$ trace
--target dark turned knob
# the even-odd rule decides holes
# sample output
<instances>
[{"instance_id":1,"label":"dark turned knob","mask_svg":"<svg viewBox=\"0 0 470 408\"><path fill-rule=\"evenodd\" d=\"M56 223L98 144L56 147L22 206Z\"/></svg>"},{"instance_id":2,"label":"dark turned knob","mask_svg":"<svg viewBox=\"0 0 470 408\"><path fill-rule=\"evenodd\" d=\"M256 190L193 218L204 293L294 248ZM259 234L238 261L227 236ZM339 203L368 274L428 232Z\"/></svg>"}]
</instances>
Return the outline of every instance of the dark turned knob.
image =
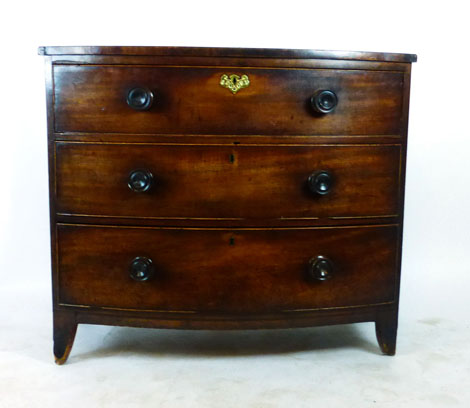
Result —
<instances>
[{"instance_id":1,"label":"dark turned knob","mask_svg":"<svg viewBox=\"0 0 470 408\"><path fill-rule=\"evenodd\" d=\"M333 269L333 265L331 261L327 258L320 255L310 259L308 269L308 274L311 279L321 281L326 281L332 277Z\"/></svg>"},{"instance_id":2,"label":"dark turned knob","mask_svg":"<svg viewBox=\"0 0 470 408\"><path fill-rule=\"evenodd\" d=\"M148 89L142 88L133 88L128 92L127 99L127 104L132 108L136 110L148 110L152 105L154 98L153 92Z\"/></svg>"},{"instance_id":3,"label":"dark turned knob","mask_svg":"<svg viewBox=\"0 0 470 408\"><path fill-rule=\"evenodd\" d=\"M331 174L327 171L322 170L311 174L308 179L308 186L311 192L320 195L324 195L328 194L331 190L333 182Z\"/></svg>"},{"instance_id":4,"label":"dark turned knob","mask_svg":"<svg viewBox=\"0 0 470 408\"><path fill-rule=\"evenodd\" d=\"M132 191L137 192L144 192L149 190L153 183L153 176L151 172L147 170L142 170L138 169L131 172L128 179L128 186Z\"/></svg>"},{"instance_id":5,"label":"dark turned knob","mask_svg":"<svg viewBox=\"0 0 470 408\"><path fill-rule=\"evenodd\" d=\"M325 114L333 111L336 107L338 102L338 98L334 92L330 90L320 90L315 93L311 98L311 103L312 107L316 112Z\"/></svg>"},{"instance_id":6,"label":"dark turned knob","mask_svg":"<svg viewBox=\"0 0 470 408\"><path fill-rule=\"evenodd\" d=\"M154 272L152 262L152 260L146 257L137 257L132 260L130 267L130 277L136 281L141 282L146 281L152 277Z\"/></svg>"}]
</instances>

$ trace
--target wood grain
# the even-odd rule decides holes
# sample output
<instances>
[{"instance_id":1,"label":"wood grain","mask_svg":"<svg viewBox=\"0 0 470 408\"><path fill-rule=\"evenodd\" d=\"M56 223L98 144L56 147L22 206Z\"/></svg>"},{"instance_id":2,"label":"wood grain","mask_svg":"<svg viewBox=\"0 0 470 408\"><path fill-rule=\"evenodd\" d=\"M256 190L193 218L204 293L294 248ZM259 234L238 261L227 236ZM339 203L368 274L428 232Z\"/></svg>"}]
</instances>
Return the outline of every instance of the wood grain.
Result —
<instances>
[{"instance_id":1,"label":"wood grain","mask_svg":"<svg viewBox=\"0 0 470 408\"><path fill-rule=\"evenodd\" d=\"M178 134L182 133L203 134L333 135L338 134L362 135L366 134L383 135L400 133L400 124L402 109L403 74L394 72L323 70L231 68L104 66L54 66L55 128L56 132L105 132ZM314 113L309 104L310 99L315 92L322 89L329 89L338 94L339 102L335 111L325 115ZM149 111L135 111L126 104L127 93L134 87L146 87L155 93L155 103ZM250 86L240 91L235 95L219 85L221 76L228 73L247 74L250 79Z\"/></svg>"},{"instance_id":2,"label":"wood grain","mask_svg":"<svg viewBox=\"0 0 470 408\"><path fill-rule=\"evenodd\" d=\"M250 313L353 306L394 301L397 237L397 226L334 228L279 229L237 229L129 228L60 225L58 229L59 239L59 261L60 303L142 310L161 310L185 312ZM306 276L309 259L318 255L327 256L334 264L333 278L325 282L313 281ZM129 277L129 265L136 256L146 256L154 262L155 274L149 281L137 282Z\"/></svg>"},{"instance_id":3,"label":"wood grain","mask_svg":"<svg viewBox=\"0 0 470 408\"><path fill-rule=\"evenodd\" d=\"M152 47L40 47L40 55L45 55L50 191L50 206L55 358L62 365L70 353L78 323L185 329L244 329L297 327L375 321L378 342L383 353L394 355L396 343L403 222L404 189L411 63L417 60L413 54L302 50ZM309 105L310 97L321 88L334 91L340 100L335 112L325 115L315 114ZM328 170L333 176L334 184L329 194L320 198L308 192L306 180L315 170ZM134 112L126 103L127 93L134 87L151 88L156 101L149 111ZM155 177L155 186L146 193L133 193L127 186L129 173L136 168L148 168ZM334 263L332 278L323 282L315 281L307 273L310 259L322 254ZM151 257L156 273L145 283L131 279L129 265L135 257ZM251 85L234 95L219 85L221 74L249 74Z\"/></svg>"},{"instance_id":4,"label":"wood grain","mask_svg":"<svg viewBox=\"0 0 470 408\"><path fill-rule=\"evenodd\" d=\"M400 145L363 146L351 145L329 146L207 146L57 143L57 212L64 214L73 214L130 217L241 219L249 223L251 219L263 219L270 223L286 226L289 218L317 218L367 216L389 216L398 214ZM311 192L306 184L309 175L320 170L329 171L334 179L329 195L320 196ZM145 169L154 175L154 185L145 193L135 193L127 185L130 172L136 169Z\"/></svg>"}]
</instances>

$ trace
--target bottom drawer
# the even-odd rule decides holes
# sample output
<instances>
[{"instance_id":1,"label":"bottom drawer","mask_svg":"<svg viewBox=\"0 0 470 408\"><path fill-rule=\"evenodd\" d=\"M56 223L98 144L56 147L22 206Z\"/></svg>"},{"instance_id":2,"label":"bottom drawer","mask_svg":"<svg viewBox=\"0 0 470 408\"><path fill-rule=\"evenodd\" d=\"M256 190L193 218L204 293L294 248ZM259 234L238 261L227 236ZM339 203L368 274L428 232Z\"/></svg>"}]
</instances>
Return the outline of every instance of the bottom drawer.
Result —
<instances>
[{"instance_id":1,"label":"bottom drawer","mask_svg":"<svg viewBox=\"0 0 470 408\"><path fill-rule=\"evenodd\" d=\"M58 242L58 300L61 304L136 310L246 314L367 305L394 301L395 297L397 273L397 226L371 226L277 229L199 229L132 227L104 227L62 224L57 226Z\"/></svg>"}]
</instances>

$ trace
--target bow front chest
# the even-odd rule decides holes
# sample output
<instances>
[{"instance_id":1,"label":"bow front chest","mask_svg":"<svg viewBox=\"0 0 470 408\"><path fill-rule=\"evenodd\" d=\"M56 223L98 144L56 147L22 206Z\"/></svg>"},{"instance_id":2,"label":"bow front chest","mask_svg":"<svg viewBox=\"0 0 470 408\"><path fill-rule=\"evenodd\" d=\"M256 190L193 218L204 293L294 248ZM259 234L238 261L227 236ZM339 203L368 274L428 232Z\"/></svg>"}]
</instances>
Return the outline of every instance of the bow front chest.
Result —
<instances>
[{"instance_id":1,"label":"bow front chest","mask_svg":"<svg viewBox=\"0 0 470 408\"><path fill-rule=\"evenodd\" d=\"M46 57L52 256L54 354L59 365L68 358L78 323L188 329L236 329L281 328L374 321L380 349L386 354L395 354L400 276L406 149L411 63L417 60L415 55L360 52L337 52L304 50L154 47L40 47L40 53Z\"/></svg>"}]
</instances>

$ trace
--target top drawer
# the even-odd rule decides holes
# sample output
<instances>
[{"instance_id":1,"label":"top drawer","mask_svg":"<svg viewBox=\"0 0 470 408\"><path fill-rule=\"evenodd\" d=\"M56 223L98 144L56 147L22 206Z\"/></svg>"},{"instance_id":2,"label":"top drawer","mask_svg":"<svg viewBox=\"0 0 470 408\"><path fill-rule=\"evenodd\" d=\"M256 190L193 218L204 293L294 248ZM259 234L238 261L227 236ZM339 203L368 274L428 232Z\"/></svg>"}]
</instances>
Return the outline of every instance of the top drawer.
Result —
<instances>
[{"instance_id":1,"label":"top drawer","mask_svg":"<svg viewBox=\"0 0 470 408\"><path fill-rule=\"evenodd\" d=\"M260 135L395 135L401 132L403 74L398 72L320 69L286 69L215 67L153 67L131 66L78 66L58 65L53 67L55 132L107 132L153 134ZM335 109L329 113L316 113L311 105L311 97L321 90L329 90L335 93L338 101ZM130 91L136 88L150 89L154 96L153 102L148 110L136 110L130 107L126 101ZM223 74L248 75L249 85L235 93L220 85Z\"/></svg>"}]
</instances>

